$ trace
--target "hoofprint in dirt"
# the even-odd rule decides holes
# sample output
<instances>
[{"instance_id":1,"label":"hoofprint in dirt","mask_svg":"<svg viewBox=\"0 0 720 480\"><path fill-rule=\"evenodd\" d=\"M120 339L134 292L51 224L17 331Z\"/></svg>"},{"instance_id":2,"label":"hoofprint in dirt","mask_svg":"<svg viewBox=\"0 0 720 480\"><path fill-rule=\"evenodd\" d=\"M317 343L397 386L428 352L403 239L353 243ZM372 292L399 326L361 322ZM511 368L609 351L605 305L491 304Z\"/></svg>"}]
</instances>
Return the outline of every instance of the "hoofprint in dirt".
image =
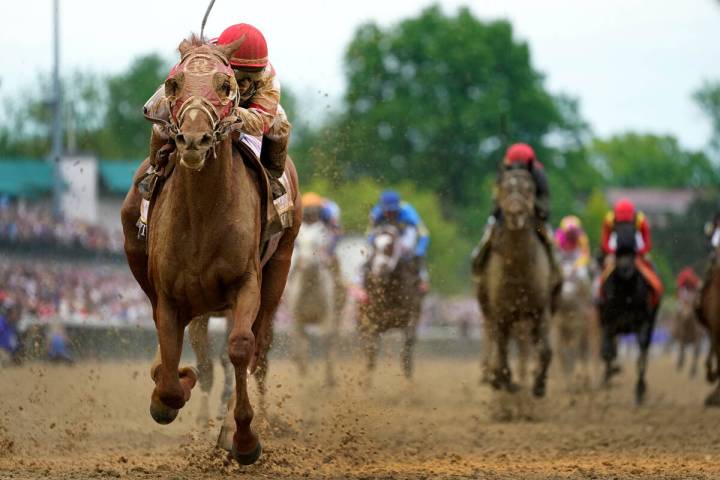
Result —
<instances>
[{"instance_id":1,"label":"hoofprint in dirt","mask_svg":"<svg viewBox=\"0 0 720 480\"><path fill-rule=\"evenodd\" d=\"M147 396L151 386L146 363L82 363L73 367L34 364L0 371L0 479L27 479L125 478L136 479L275 478L400 478L720 478L720 412L702 408L703 399L709 389L705 383L676 374L671 357L656 359L649 372L652 386L646 406L634 408L630 387L634 370L629 362L612 390L598 389L570 395L552 375L547 399L524 405L525 390L504 406L497 404L509 397L494 395L488 387L478 386L479 369L476 360L419 359L416 378L406 382L393 355L382 359L371 391L363 391L363 361L345 359L338 364L338 387L325 389L322 364L313 362L310 376L298 380L295 367L285 360L274 361L269 379L268 417L256 419L266 441L265 456L256 466L241 468L214 447L219 425L198 426L195 421L199 400L194 396L173 425L158 426L147 413ZM211 400L219 402L220 388L217 384ZM504 411L511 419L499 421L496 412Z\"/></svg>"}]
</instances>

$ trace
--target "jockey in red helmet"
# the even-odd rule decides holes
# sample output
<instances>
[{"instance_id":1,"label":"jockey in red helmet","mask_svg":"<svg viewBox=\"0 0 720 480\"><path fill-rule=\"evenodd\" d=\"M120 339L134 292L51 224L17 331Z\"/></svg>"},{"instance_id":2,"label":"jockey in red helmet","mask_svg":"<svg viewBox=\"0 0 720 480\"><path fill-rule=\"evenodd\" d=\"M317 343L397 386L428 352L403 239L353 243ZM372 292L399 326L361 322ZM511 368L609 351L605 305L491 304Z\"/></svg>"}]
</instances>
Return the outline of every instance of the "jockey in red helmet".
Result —
<instances>
[{"instance_id":1,"label":"jockey in red helmet","mask_svg":"<svg viewBox=\"0 0 720 480\"><path fill-rule=\"evenodd\" d=\"M536 191L535 204L534 204L538 236L547 250L552 268L553 276L554 293L559 293L562 281L560 271L554 253L554 236L552 230L547 224L550 214L550 202L549 185L543 165L537 158L533 148L525 143L515 143L506 150L498 177L498 183L504 171L515 169L527 169L530 173L535 184ZM495 224L502 221L501 211L494 197L495 204L493 212L488 220L488 226L483 237L473 253L472 272L475 280L479 281L487 260Z\"/></svg>"},{"instance_id":2,"label":"jockey in red helmet","mask_svg":"<svg viewBox=\"0 0 720 480\"><path fill-rule=\"evenodd\" d=\"M257 153L269 175L274 197L279 197L285 192L279 180L284 172L291 127L286 115L280 104L281 89L275 71L268 58L268 47L263 34L254 26L244 23L239 23L226 28L217 39L209 41L221 45L230 44L243 38L244 40L233 54L229 60L239 87L239 104L234 113L238 116L238 128L234 137L237 142L244 135L254 138L254 142L246 143L263 146ZM164 89L162 85L144 107L146 117L167 119L168 114L164 94ZM150 161L154 164L156 151L165 144L167 138L152 138ZM153 135L157 137L160 133L160 129L153 128Z\"/></svg>"},{"instance_id":3,"label":"jockey in red helmet","mask_svg":"<svg viewBox=\"0 0 720 480\"><path fill-rule=\"evenodd\" d=\"M649 224L645 215L637 209L631 200L624 198L617 201L612 211L607 214L603 224L601 238L601 247L604 255L614 256L618 250L630 248L636 255L636 266L653 291L652 302L658 305L664 290L662 282L648 256L652 248L652 243ZM607 279L614 268L614 261L605 261L603 278Z\"/></svg>"}]
</instances>

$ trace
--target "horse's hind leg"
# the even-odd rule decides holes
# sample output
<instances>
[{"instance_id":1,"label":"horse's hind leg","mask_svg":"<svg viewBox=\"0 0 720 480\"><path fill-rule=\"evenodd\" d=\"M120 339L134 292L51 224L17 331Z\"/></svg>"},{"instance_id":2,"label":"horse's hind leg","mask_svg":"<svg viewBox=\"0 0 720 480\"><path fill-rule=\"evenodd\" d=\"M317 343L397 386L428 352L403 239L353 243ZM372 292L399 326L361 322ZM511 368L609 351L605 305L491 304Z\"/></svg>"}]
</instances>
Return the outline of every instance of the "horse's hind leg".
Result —
<instances>
[{"instance_id":1,"label":"horse's hind leg","mask_svg":"<svg viewBox=\"0 0 720 480\"><path fill-rule=\"evenodd\" d=\"M685 341L681 340L677 343L679 343L679 347L678 358L676 365L677 372L678 371L682 371L684 366L685 360L685 350L686 346Z\"/></svg>"},{"instance_id":2,"label":"horse's hind leg","mask_svg":"<svg viewBox=\"0 0 720 480\"><path fill-rule=\"evenodd\" d=\"M155 315L159 346L159 350L151 371L151 376L156 385L151 398L150 412L154 420L161 424L168 424L176 418L178 411L189 400L191 391L198 379L197 370L191 367L186 367L180 370L178 368L182 349L184 328L190 320L182 318L179 312L172 307L167 300L161 297L158 302L155 309Z\"/></svg>"},{"instance_id":3,"label":"horse's hind leg","mask_svg":"<svg viewBox=\"0 0 720 480\"><path fill-rule=\"evenodd\" d=\"M404 342L402 352L402 361L404 376L411 380L414 368L413 350L416 342L416 326L414 321L412 324L406 327L404 333Z\"/></svg>"},{"instance_id":4,"label":"horse's hind leg","mask_svg":"<svg viewBox=\"0 0 720 480\"><path fill-rule=\"evenodd\" d=\"M209 397L214 381L212 350L208 333L208 327L210 315L208 314L193 319L188 328L191 346L196 354L197 366L199 373L199 385L203 394L201 400L201 407L198 416L198 422L205 425L209 419Z\"/></svg>"},{"instance_id":5,"label":"horse's hind leg","mask_svg":"<svg viewBox=\"0 0 720 480\"><path fill-rule=\"evenodd\" d=\"M548 334L549 313L546 312L543 316L534 323L532 329L532 339L538 355L538 361L533 388L533 395L537 397L543 397L546 391L547 373L552 357L552 351L549 343Z\"/></svg>"},{"instance_id":6,"label":"horse's hind leg","mask_svg":"<svg viewBox=\"0 0 720 480\"><path fill-rule=\"evenodd\" d=\"M701 347L701 338L698 335L693 341L692 349L692 357L689 375L693 379L697 374L699 360Z\"/></svg>"}]
</instances>

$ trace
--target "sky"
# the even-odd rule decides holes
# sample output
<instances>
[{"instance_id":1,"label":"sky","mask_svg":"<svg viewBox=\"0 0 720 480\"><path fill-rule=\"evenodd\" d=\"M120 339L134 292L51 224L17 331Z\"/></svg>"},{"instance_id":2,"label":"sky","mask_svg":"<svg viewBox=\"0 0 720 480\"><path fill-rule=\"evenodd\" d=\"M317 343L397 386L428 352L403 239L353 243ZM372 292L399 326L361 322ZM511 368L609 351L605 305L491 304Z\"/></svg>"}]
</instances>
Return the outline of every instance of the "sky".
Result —
<instances>
[{"instance_id":1,"label":"sky","mask_svg":"<svg viewBox=\"0 0 720 480\"><path fill-rule=\"evenodd\" d=\"M448 13L465 4L482 20L507 19L513 23L516 37L529 43L534 67L544 73L551 93L567 93L580 99L582 113L597 135L604 137L627 130L677 135L686 147L703 148L710 134L710 125L690 96L705 80L720 79L720 1L716 0L472 0L463 2L454 0L364 0L356 3L337 0L290 0L260 1L217 0L206 28L206 36L216 36L228 24L248 21L262 30L268 40L270 56L282 83L301 96L301 104L311 110L312 119L337 106L344 88L342 56L358 24L372 20L386 27L437 2ZM198 31L207 4L206 0L61 0L61 71L80 69L104 73L121 72L138 55L155 51L173 59L175 46L191 31ZM3 1L3 26L0 30L0 97L10 96L31 84L40 72L52 69L52 0L25 0L21 2Z\"/></svg>"}]
</instances>

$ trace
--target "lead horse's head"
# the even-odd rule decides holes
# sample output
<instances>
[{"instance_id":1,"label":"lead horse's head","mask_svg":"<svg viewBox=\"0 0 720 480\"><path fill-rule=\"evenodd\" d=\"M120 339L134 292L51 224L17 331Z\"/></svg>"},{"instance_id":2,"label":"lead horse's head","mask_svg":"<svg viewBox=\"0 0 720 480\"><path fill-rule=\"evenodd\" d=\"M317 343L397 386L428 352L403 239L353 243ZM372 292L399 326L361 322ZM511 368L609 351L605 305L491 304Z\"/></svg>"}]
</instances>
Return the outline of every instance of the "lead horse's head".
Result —
<instances>
[{"instance_id":1,"label":"lead horse's head","mask_svg":"<svg viewBox=\"0 0 720 480\"><path fill-rule=\"evenodd\" d=\"M238 85L228 60L233 52L243 43L244 37L228 45L219 46L208 44L194 36L180 43L178 48L181 60L170 72L165 82L165 93L170 109L170 127L177 149L177 155L180 165L199 172L203 167L211 151L215 157L215 146L217 142L226 138L232 124L235 120L233 113L238 101Z\"/></svg>"},{"instance_id":2,"label":"lead horse's head","mask_svg":"<svg viewBox=\"0 0 720 480\"><path fill-rule=\"evenodd\" d=\"M498 203L503 215L507 227L511 230L519 230L528 227L532 227L532 220L534 213L535 195L536 187L530 172L525 169L513 169L503 172L501 177L498 194Z\"/></svg>"},{"instance_id":3,"label":"lead horse's head","mask_svg":"<svg viewBox=\"0 0 720 480\"><path fill-rule=\"evenodd\" d=\"M400 234L399 230L394 225L386 224L377 228L374 234L372 242L373 247L370 262L370 272L376 277L383 277L392 273L397 266L401 255L399 240Z\"/></svg>"}]
</instances>

